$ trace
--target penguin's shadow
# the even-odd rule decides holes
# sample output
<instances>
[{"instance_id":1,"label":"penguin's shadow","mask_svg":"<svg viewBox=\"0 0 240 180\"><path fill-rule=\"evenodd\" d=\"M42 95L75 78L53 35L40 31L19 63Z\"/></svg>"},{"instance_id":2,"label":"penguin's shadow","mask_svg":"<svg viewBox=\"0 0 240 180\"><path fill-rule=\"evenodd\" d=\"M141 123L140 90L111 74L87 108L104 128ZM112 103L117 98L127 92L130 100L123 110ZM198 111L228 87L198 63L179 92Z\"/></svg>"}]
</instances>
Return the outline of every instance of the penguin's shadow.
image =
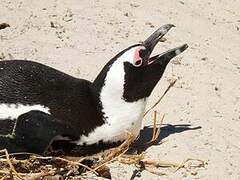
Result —
<instances>
[{"instance_id":1,"label":"penguin's shadow","mask_svg":"<svg viewBox=\"0 0 240 180\"><path fill-rule=\"evenodd\" d=\"M135 141L132 147L129 152L129 153L133 153L134 152L139 154L139 153L143 152L153 145L159 145L164 139L173 134L185 132L184 131L196 130L201 128L201 126L194 127L193 128L191 124L178 124L174 125L168 124L163 124L163 127L160 128L160 134L154 142L155 143L147 143L151 141L153 132L153 127L151 126L145 126L140 132L139 138Z\"/></svg>"}]
</instances>

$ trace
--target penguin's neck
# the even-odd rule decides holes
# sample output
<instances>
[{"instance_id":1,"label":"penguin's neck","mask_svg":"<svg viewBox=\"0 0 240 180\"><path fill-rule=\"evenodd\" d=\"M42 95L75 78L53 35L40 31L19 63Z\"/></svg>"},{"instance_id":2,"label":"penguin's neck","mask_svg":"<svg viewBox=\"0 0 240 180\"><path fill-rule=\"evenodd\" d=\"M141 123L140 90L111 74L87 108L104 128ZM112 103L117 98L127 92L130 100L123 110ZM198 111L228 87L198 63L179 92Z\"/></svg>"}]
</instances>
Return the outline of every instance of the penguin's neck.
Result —
<instances>
[{"instance_id":1,"label":"penguin's neck","mask_svg":"<svg viewBox=\"0 0 240 180\"><path fill-rule=\"evenodd\" d=\"M124 78L125 74L124 69L120 63L114 63L111 67L105 68L102 71L94 82L94 85L99 94L99 100L101 104L101 110L105 120L104 124L95 128L93 131L86 136L82 136L77 144L86 144L88 145L96 143L100 141L105 142L113 142L122 141L127 138L127 132L129 132L135 136L137 136L141 128L142 120L146 104L146 98L138 100L134 102L127 102L123 99L124 87Z\"/></svg>"},{"instance_id":2,"label":"penguin's neck","mask_svg":"<svg viewBox=\"0 0 240 180\"><path fill-rule=\"evenodd\" d=\"M117 85L117 83L115 87L112 83L109 84L107 83L111 81L106 80L105 86L103 87L101 92L100 95L100 99L102 103L102 111L106 119L106 123L108 124L108 129L111 135L111 131L114 136L113 140L111 141L123 140L126 138L127 132L130 132L132 135L137 136L141 128L143 115L145 109L146 103L146 99L141 99L137 101L133 102L128 102L123 99L123 85L120 89ZM119 80L118 84L121 81Z\"/></svg>"},{"instance_id":3,"label":"penguin's neck","mask_svg":"<svg viewBox=\"0 0 240 180\"><path fill-rule=\"evenodd\" d=\"M107 73L104 83L100 93L100 98L102 105L102 110L105 117L108 123L113 125L113 127L118 126L123 130L134 131L131 133L136 133L134 128L140 128L142 119L143 111L144 113L146 103L146 99L142 99L132 102L127 102L123 97L124 92L125 74L125 73L122 61L116 61L111 67Z\"/></svg>"}]
</instances>

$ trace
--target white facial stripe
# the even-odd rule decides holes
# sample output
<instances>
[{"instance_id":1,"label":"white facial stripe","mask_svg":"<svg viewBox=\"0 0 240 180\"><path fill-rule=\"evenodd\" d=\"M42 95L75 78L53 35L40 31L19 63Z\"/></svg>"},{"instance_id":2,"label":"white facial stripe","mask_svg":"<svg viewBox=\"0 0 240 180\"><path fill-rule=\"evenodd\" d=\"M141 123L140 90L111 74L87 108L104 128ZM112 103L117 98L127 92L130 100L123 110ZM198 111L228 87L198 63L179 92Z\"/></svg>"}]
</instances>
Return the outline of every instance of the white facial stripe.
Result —
<instances>
[{"instance_id":1,"label":"white facial stripe","mask_svg":"<svg viewBox=\"0 0 240 180\"><path fill-rule=\"evenodd\" d=\"M100 97L103 108L102 110L105 114L106 119L106 123L101 126L97 128L87 136L82 136L79 141L75 142L80 145L84 143L88 144L92 144L96 143L101 140L105 142L115 142L119 140L124 140L127 136L127 131L132 133L133 135L137 136L140 130L142 122L143 113L145 109L146 103L146 99L142 99L135 102L126 102L123 98L124 83L125 79L124 65L123 63L127 61L131 63L133 59L135 50L139 47L131 49L125 53L114 62L108 72L105 81L104 85L101 90Z\"/></svg>"},{"instance_id":2,"label":"white facial stripe","mask_svg":"<svg viewBox=\"0 0 240 180\"><path fill-rule=\"evenodd\" d=\"M9 119L15 119L19 117L21 115L30 111L35 110L41 111L49 114L49 108L45 107L41 105L32 105L14 104L0 104L0 120Z\"/></svg>"}]
</instances>

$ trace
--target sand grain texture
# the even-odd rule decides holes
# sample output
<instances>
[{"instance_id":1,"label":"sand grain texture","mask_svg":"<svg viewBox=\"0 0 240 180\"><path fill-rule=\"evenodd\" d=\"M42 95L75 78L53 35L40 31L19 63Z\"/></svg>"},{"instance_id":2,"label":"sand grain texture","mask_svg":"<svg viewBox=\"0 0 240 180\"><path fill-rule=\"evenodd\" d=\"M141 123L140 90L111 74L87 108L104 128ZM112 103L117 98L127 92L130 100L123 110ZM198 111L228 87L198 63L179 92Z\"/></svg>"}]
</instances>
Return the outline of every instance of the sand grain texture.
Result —
<instances>
[{"instance_id":1,"label":"sand grain texture","mask_svg":"<svg viewBox=\"0 0 240 180\"><path fill-rule=\"evenodd\" d=\"M183 0L179 1L171 0L154 0L126 1L74 0L63 1L57 0L43 0L39 1L23 0L0 0L0 23L6 23L11 26L0 30L0 59L28 59L46 64L75 76L92 80L110 58L118 52L130 45L143 40L158 27L167 23L173 23L178 27L170 31L166 37L167 41L159 44L155 51L157 53L177 46L186 42L189 46L188 50L175 59L168 67L161 81L155 89L149 101L149 106L158 98L167 86L169 79L179 79L175 85L156 109L158 112L165 113L165 123L170 124L161 129L161 138L164 143L152 147L147 150L147 156L157 159L180 162L190 158L207 160L209 164L205 169L199 169L189 172L184 169L168 176L161 177L161 179L240 179L240 136L239 132L240 122L240 19L240 1L234 0L225 1L219 0L212 1L208 0L197 1ZM136 168L132 166L125 166L115 163L111 165L112 179L129 179ZM139 179L159 179L159 177L144 171ZM144 122L145 125L153 123L149 114Z\"/></svg>"}]
</instances>

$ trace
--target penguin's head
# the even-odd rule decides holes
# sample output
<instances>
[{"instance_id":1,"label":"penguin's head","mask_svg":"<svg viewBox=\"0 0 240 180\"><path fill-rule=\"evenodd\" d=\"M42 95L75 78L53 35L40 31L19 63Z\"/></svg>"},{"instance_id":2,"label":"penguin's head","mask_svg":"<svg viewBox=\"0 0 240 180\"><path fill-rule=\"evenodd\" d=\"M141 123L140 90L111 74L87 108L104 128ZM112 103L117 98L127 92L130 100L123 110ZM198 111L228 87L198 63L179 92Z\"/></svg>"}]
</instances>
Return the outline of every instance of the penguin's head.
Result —
<instances>
[{"instance_id":1,"label":"penguin's head","mask_svg":"<svg viewBox=\"0 0 240 180\"><path fill-rule=\"evenodd\" d=\"M132 102L137 101L144 98L149 97L152 91L162 76L164 72L167 65L171 59L187 49L187 44L178 47L167 51L163 53L150 57L153 50L159 41L174 25L170 24L167 24L162 26L158 29L149 37L141 44L136 44L127 48L119 53L107 63L98 76L94 82L98 86L103 88L108 89L109 93L118 94L122 96L121 98L128 102Z\"/></svg>"}]
</instances>

